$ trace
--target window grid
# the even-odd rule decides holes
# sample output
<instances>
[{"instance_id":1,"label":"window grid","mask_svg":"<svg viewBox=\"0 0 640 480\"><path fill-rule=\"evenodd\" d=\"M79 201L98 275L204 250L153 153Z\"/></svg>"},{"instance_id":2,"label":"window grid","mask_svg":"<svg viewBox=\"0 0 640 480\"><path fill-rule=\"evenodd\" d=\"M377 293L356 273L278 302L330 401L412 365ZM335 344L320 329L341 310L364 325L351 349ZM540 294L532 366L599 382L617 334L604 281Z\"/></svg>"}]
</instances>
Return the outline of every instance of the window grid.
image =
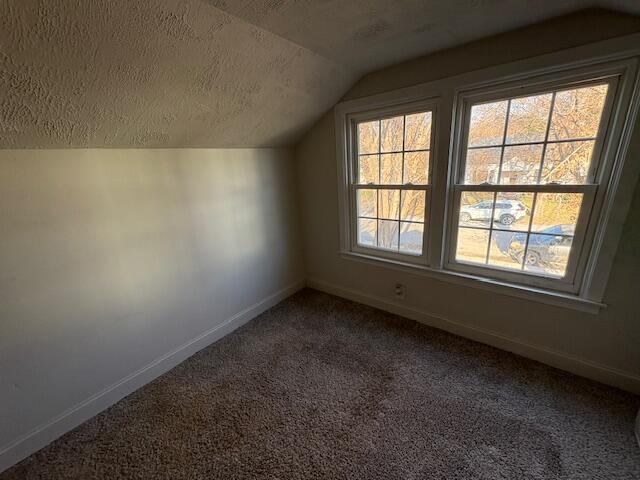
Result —
<instances>
[{"instance_id":1,"label":"window grid","mask_svg":"<svg viewBox=\"0 0 640 480\"><path fill-rule=\"evenodd\" d=\"M503 166L506 140L508 126L511 108L511 99L508 99L507 105L504 124L503 129L503 137L501 147L500 161L498 171L497 183L501 183L502 171ZM492 211L492 219L494 212ZM495 207L495 201L494 204Z\"/></svg>"},{"instance_id":2,"label":"window grid","mask_svg":"<svg viewBox=\"0 0 640 480\"><path fill-rule=\"evenodd\" d=\"M584 143L598 141L598 136L573 136L568 138L552 139L549 137L554 109L558 92L569 91L570 89L560 88L546 93L551 94L551 98L546 120L545 135L542 140L523 142L507 142L507 133L511 111L511 107L512 101L522 97L515 97L506 99L507 103L502 139L502 143L494 143L478 145L466 145L465 150L468 151L500 148L500 157L498 171L498 175L494 184L502 184L502 177L504 162L504 153L506 148L514 147L533 146L541 146L542 150L537 171L536 183L531 185L540 184L544 170L545 163L548 146L579 142ZM459 171L461 184L470 185L475 183L466 183L465 174L466 160ZM593 87L608 85L606 82L587 85ZM530 96L544 95L546 92L540 92ZM483 182L482 184L486 183L493 184L493 182ZM578 90L585 87L577 87L576 90ZM472 105L481 105L482 103Z\"/></svg>"},{"instance_id":3,"label":"window grid","mask_svg":"<svg viewBox=\"0 0 640 480\"><path fill-rule=\"evenodd\" d=\"M557 89L552 92L544 129L544 138L538 141L508 143L508 134L512 103L517 97L506 99L507 104L502 134L502 140L500 144L466 146L465 151L481 149L500 148L497 178L495 178L495 189L493 183L485 182L478 184L489 189L484 191L492 192L492 207L487 227L465 225L460 219L463 191L474 192L473 183L467 183L466 160L459 172L461 184L457 184L458 190L458 233L463 229L475 229L487 232L488 238L483 262L461 259L456 262L475 264L486 268L513 271L519 271L543 276L558 277L551 272L535 273L527 270L527 261L530 250L532 236L536 235L536 239L546 237L565 238L573 242L575 235L548 233L538 229L532 231L534 219L537 213L538 199L541 184L554 189L556 182L542 183L546 157L549 145L573 142L595 142L598 137L588 136L572 136L570 138L550 140L550 134L556 101L557 92L569 90ZM542 145L536 175L536 184L526 183L517 185L517 189L509 191L532 194L530 214L527 224L527 229L510 229L496 228L496 207L498 203L498 194L503 190L499 187L510 184L503 183L503 175L506 149L513 146ZM525 237L524 247L517 266L501 266L490 263L490 259L494 238L494 232L502 232L506 235L510 233L514 235L518 234ZM591 179L587 177L584 184L565 184L564 187L576 187L576 193L581 193L579 213L587 207L583 190ZM467 135L470 135L471 118L469 115L466 127ZM601 130L603 106L600 114L597 131ZM587 175L591 175L593 159L591 157ZM567 273L568 259L565 260L565 272L561 277ZM558 188L557 192L566 192L566 188ZM610 92L605 90L605 100ZM530 96L542 96L542 92ZM608 85L604 83L595 86ZM550 192L545 188L544 193ZM592 147L591 156L594 154ZM456 245L454 252L458 249Z\"/></svg>"},{"instance_id":4,"label":"window grid","mask_svg":"<svg viewBox=\"0 0 640 480\"><path fill-rule=\"evenodd\" d=\"M426 184L405 183L407 179L405 173L405 157L407 153L425 153L430 155L431 149L430 140L428 148L416 148L406 149L407 122L406 117L410 115L421 114L427 114L431 118L428 125L429 131L428 138L430 139L433 119L431 110L422 112L402 114L395 117L385 118L364 122L369 124L373 121L377 122L378 139L377 152L357 153L355 170L357 174L356 183L352 185L356 192L365 189L375 191L376 199L376 217L365 216L356 211L356 228L357 244L362 247L394 252L404 255L424 255L426 247L424 237L427 221L429 178L431 173L430 156L426 159L425 170ZM382 140L383 134L382 121L402 117L402 150L382 151ZM403 209L406 193L413 191L423 191L425 207L422 213L423 222L417 222L410 217L403 219ZM400 176L400 184L383 184L382 155L397 155L401 153ZM403 226L412 225L420 226L422 230L421 251L417 252L409 250L403 250L401 241ZM398 205L397 218L389 218L382 216L380 208L380 191L393 190L398 191L399 201ZM377 157L378 182L362 183L360 179L360 163L361 157L372 156ZM380 221L396 222L397 226L397 247L389 248L381 245L380 232ZM376 226L375 239L375 246L360 242L360 220L375 221ZM356 194L356 204L359 199Z\"/></svg>"},{"instance_id":5,"label":"window grid","mask_svg":"<svg viewBox=\"0 0 640 480\"><path fill-rule=\"evenodd\" d=\"M555 90L552 94L545 132L544 143L543 143L539 170L537 177L537 184L540 184L543 170L547 148L553 112L555 106L556 92ZM531 230L535 213L538 193L534 191L531 210L531 214L526 235L525 247L523 251L522 265L520 269L524 270L526 264L526 260L529 252L529 245L531 234Z\"/></svg>"},{"instance_id":6,"label":"window grid","mask_svg":"<svg viewBox=\"0 0 640 480\"><path fill-rule=\"evenodd\" d=\"M540 141L532 141L530 142L519 142L504 144L496 144L482 145L468 146L466 150L476 150L492 148L509 147L540 145L544 142ZM549 140L545 143L550 144L556 144L569 143L579 141L593 141L597 140L597 137L582 137L578 138L560 139L553 140ZM368 154L363 154L364 156Z\"/></svg>"}]
</instances>

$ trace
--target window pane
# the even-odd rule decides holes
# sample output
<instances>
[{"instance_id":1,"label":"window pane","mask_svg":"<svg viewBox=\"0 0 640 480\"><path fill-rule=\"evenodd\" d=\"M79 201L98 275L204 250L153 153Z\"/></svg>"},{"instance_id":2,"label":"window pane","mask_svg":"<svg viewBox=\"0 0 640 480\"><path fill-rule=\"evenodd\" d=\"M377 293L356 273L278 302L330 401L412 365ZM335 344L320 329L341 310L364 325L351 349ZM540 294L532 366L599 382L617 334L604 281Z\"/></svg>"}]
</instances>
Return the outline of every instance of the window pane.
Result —
<instances>
[{"instance_id":1,"label":"window pane","mask_svg":"<svg viewBox=\"0 0 640 480\"><path fill-rule=\"evenodd\" d=\"M377 203L376 190L362 189L357 191L357 212L359 217L371 217L375 218L377 215Z\"/></svg>"},{"instance_id":2,"label":"window pane","mask_svg":"<svg viewBox=\"0 0 640 480\"><path fill-rule=\"evenodd\" d=\"M456 249L456 260L515 270L524 270L529 273L558 278L565 275L577 219L580 210L583 194L577 193L498 192L493 202L491 192L462 192L459 233ZM475 210L489 210L493 205L495 222L490 226L485 216L473 212L470 220L462 214ZM537 195L533 220L533 233L529 234L529 221L534 195Z\"/></svg>"},{"instance_id":3,"label":"window pane","mask_svg":"<svg viewBox=\"0 0 640 480\"><path fill-rule=\"evenodd\" d=\"M584 185L592 181L596 137L600 130L608 89L607 84L570 88L473 105L464 110L468 123L468 135L464 161L464 178L455 178L467 185L486 185L472 188L485 191L462 191L459 198L457 243L455 247L455 258L459 261L553 278L565 277L578 220L582 212L586 193L566 192L566 188L552 185ZM503 188L495 185L520 185L524 191L514 192L496 191ZM543 192L533 192L537 184L546 185Z\"/></svg>"},{"instance_id":4,"label":"window pane","mask_svg":"<svg viewBox=\"0 0 640 480\"><path fill-rule=\"evenodd\" d=\"M421 255L426 211L426 190L411 190L378 188L379 185L400 185L405 184L428 185L432 118L432 112L421 112L358 124L357 182L361 185L375 185L357 190L357 244L414 255ZM402 247L399 243L402 235Z\"/></svg>"},{"instance_id":5,"label":"window pane","mask_svg":"<svg viewBox=\"0 0 640 480\"><path fill-rule=\"evenodd\" d=\"M406 190L402 192L401 198L402 202L401 207L401 220L417 222L424 222L426 191Z\"/></svg>"},{"instance_id":6,"label":"window pane","mask_svg":"<svg viewBox=\"0 0 640 480\"><path fill-rule=\"evenodd\" d=\"M425 112L405 116L405 150L412 150L429 149L430 147L431 135L431 127L432 117L431 112Z\"/></svg>"},{"instance_id":7,"label":"window pane","mask_svg":"<svg viewBox=\"0 0 640 480\"><path fill-rule=\"evenodd\" d=\"M499 170L501 152L501 148L481 148L477 149L468 149L465 166L465 184L497 183Z\"/></svg>"},{"instance_id":8,"label":"window pane","mask_svg":"<svg viewBox=\"0 0 640 480\"><path fill-rule=\"evenodd\" d=\"M471 147L475 146L498 145L503 144L507 106L508 101L501 101L492 103L482 104L472 106L471 111L468 144Z\"/></svg>"},{"instance_id":9,"label":"window pane","mask_svg":"<svg viewBox=\"0 0 640 480\"><path fill-rule=\"evenodd\" d=\"M506 144L544 141L545 138L551 102L552 94L537 95L511 100L508 123Z\"/></svg>"},{"instance_id":10,"label":"window pane","mask_svg":"<svg viewBox=\"0 0 640 480\"><path fill-rule=\"evenodd\" d=\"M530 145L506 147L504 152L503 163L500 178L500 184L537 184L538 177L542 156L543 147L541 143L534 145Z\"/></svg>"},{"instance_id":11,"label":"window pane","mask_svg":"<svg viewBox=\"0 0 640 480\"><path fill-rule=\"evenodd\" d=\"M493 228L503 230L513 230L528 231L531 217L531 212L533 200L533 193L509 192L497 192L494 213L494 221Z\"/></svg>"},{"instance_id":12,"label":"window pane","mask_svg":"<svg viewBox=\"0 0 640 480\"><path fill-rule=\"evenodd\" d=\"M364 155L359 157L359 176L358 176L360 184L375 183L379 182L379 155Z\"/></svg>"},{"instance_id":13,"label":"window pane","mask_svg":"<svg viewBox=\"0 0 640 480\"><path fill-rule=\"evenodd\" d=\"M403 144L404 116L400 116L389 119L381 120L381 152L391 152L402 151Z\"/></svg>"},{"instance_id":14,"label":"window pane","mask_svg":"<svg viewBox=\"0 0 640 480\"><path fill-rule=\"evenodd\" d=\"M400 225L400 247L399 245L400 252L407 253L418 254L418 255L422 254L423 235L424 227L422 223L417 223L401 222Z\"/></svg>"},{"instance_id":15,"label":"window pane","mask_svg":"<svg viewBox=\"0 0 640 480\"><path fill-rule=\"evenodd\" d=\"M398 250L399 221L378 220L378 246L382 248Z\"/></svg>"},{"instance_id":16,"label":"window pane","mask_svg":"<svg viewBox=\"0 0 640 480\"><path fill-rule=\"evenodd\" d=\"M472 226L485 228L489 228L493 207L493 202L494 194L489 192L462 192L461 198L459 220L460 225Z\"/></svg>"},{"instance_id":17,"label":"window pane","mask_svg":"<svg viewBox=\"0 0 640 480\"><path fill-rule=\"evenodd\" d=\"M600 85L562 91L556 94L551 123L549 140L589 138L595 137L597 134L608 88L608 84Z\"/></svg>"},{"instance_id":18,"label":"window pane","mask_svg":"<svg viewBox=\"0 0 640 480\"><path fill-rule=\"evenodd\" d=\"M377 220L365 219L358 219L358 244L366 246L376 246L377 226Z\"/></svg>"},{"instance_id":19,"label":"window pane","mask_svg":"<svg viewBox=\"0 0 640 480\"><path fill-rule=\"evenodd\" d=\"M404 154L404 183L411 183L417 185L423 185L428 183L428 178L429 152L413 152Z\"/></svg>"},{"instance_id":20,"label":"window pane","mask_svg":"<svg viewBox=\"0 0 640 480\"><path fill-rule=\"evenodd\" d=\"M563 233L573 235L582 203L583 194L579 193L538 193L533 216L532 231L542 233L552 234Z\"/></svg>"},{"instance_id":21,"label":"window pane","mask_svg":"<svg viewBox=\"0 0 640 480\"><path fill-rule=\"evenodd\" d=\"M552 143L547 146L541 178L541 183L549 183L554 182L564 184L586 184L593 152L594 141L577 141L573 142Z\"/></svg>"},{"instance_id":22,"label":"window pane","mask_svg":"<svg viewBox=\"0 0 640 480\"><path fill-rule=\"evenodd\" d=\"M493 231L491 235L489 258L488 264L492 266L520 270L522 266L522 252L524 251L527 233L516 233L504 231Z\"/></svg>"},{"instance_id":23,"label":"window pane","mask_svg":"<svg viewBox=\"0 0 640 480\"><path fill-rule=\"evenodd\" d=\"M378 191L378 198L379 218L395 220L399 219L400 201L400 190L382 189Z\"/></svg>"},{"instance_id":24,"label":"window pane","mask_svg":"<svg viewBox=\"0 0 640 480\"><path fill-rule=\"evenodd\" d=\"M379 130L380 122L376 120L376 121L362 123L358 124L358 154L364 154L377 153L379 148Z\"/></svg>"},{"instance_id":25,"label":"window pane","mask_svg":"<svg viewBox=\"0 0 640 480\"><path fill-rule=\"evenodd\" d=\"M573 237L569 236L538 234L531 234L527 250L525 265L525 271L547 276L558 277L565 277L567 266L572 244Z\"/></svg>"},{"instance_id":26,"label":"window pane","mask_svg":"<svg viewBox=\"0 0 640 480\"><path fill-rule=\"evenodd\" d=\"M381 166L381 184L398 184L402 183L402 153L397 153L395 154L384 154L380 156Z\"/></svg>"},{"instance_id":27,"label":"window pane","mask_svg":"<svg viewBox=\"0 0 640 480\"><path fill-rule=\"evenodd\" d=\"M460 261L485 264L486 260L487 251L489 239L489 230L484 230L472 228L467 228L461 227L458 231L457 245L456 250L456 260Z\"/></svg>"}]
</instances>

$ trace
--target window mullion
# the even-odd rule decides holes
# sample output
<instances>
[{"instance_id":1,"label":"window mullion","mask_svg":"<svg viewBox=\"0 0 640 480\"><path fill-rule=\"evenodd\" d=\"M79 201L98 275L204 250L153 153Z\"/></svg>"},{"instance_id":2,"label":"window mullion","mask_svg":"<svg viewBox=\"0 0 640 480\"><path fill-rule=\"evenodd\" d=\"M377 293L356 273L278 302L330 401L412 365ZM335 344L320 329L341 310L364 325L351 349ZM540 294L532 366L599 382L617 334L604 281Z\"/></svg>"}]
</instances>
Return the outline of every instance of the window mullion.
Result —
<instances>
[{"instance_id":1,"label":"window mullion","mask_svg":"<svg viewBox=\"0 0 640 480\"><path fill-rule=\"evenodd\" d=\"M507 132L511 106L511 99L509 99L507 104L507 108L505 116L504 128L503 133L503 138L501 147L500 161L498 171L498 176L496 180L496 184L501 184L501 177L503 165L504 155L505 150L506 146L506 142Z\"/></svg>"},{"instance_id":2,"label":"window mullion","mask_svg":"<svg viewBox=\"0 0 640 480\"><path fill-rule=\"evenodd\" d=\"M376 246L380 246L380 240L379 236L380 230L380 204L379 200L380 192L378 188L375 189L376 201L376 225L375 240ZM382 181L381 162L382 164L381 151L382 127L381 120L378 120L378 147L377 151L378 159L378 183L380 184Z\"/></svg>"},{"instance_id":3,"label":"window mullion","mask_svg":"<svg viewBox=\"0 0 640 480\"><path fill-rule=\"evenodd\" d=\"M424 242L428 246L426 263L433 268L442 269L445 263L446 249L445 237L447 230L448 213L447 208L447 198L450 192L448 185L449 163L449 151L450 137L453 132L451 124L453 112L451 108L440 108L433 115L434 127L432 131L430 150L429 175L428 180L430 187L428 198L428 216L425 220L425 229ZM442 105L452 105L454 101L453 91L444 95L441 100Z\"/></svg>"},{"instance_id":4,"label":"window mullion","mask_svg":"<svg viewBox=\"0 0 640 480\"><path fill-rule=\"evenodd\" d=\"M370 183L368 184L354 184L351 186L357 190L362 189L368 189L391 190L426 190L430 188L430 186L426 184L419 184L421 185L414 184L378 184Z\"/></svg>"},{"instance_id":5,"label":"window mullion","mask_svg":"<svg viewBox=\"0 0 640 480\"><path fill-rule=\"evenodd\" d=\"M489 259L491 247L491 239L493 231L493 225L495 213L495 207L497 199L497 192L493 192L493 199L492 210L489 219L489 227L488 234L489 238L488 239L486 252L485 259L485 264L488 265L489 263Z\"/></svg>"},{"instance_id":6,"label":"window mullion","mask_svg":"<svg viewBox=\"0 0 640 480\"><path fill-rule=\"evenodd\" d=\"M544 143L542 149L540 165L537 177L537 184L540 184L541 179L544 165L546 152L548 144L548 139L550 131L551 124L553 111L555 105L556 93L554 90L550 103L550 108L548 117L547 122L545 135L544 139Z\"/></svg>"},{"instance_id":7,"label":"window mullion","mask_svg":"<svg viewBox=\"0 0 640 480\"><path fill-rule=\"evenodd\" d=\"M561 139L551 140L546 143L553 144L559 144L575 142L580 141L595 141L599 137L579 137L575 138ZM513 147L522 146L539 145L545 142L541 140L540 141L518 142L510 143L506 146ZM472 146L468 146L466 150L477 150L491 148L498 148L504 145L500 144L490 144L486 145L482 145Z\"/></svg>"},{"instance_id":8,"label":"window mullion","mask_svg":"<svg viewBox=\"0 0 640 480\"><path fill-rule=\"evenodd\" d=\"M521 270L525 271L524 270L526 263L526 257L530 239L531 235L531 231L536 205L538 193L534 191L531 209L531 213L527 228L527 231L525 245L523 250L523 254L521 262Z\"/></svg>"},{"instance_id":9,"label":"window mullion","mask_svg":"<svg viewBox=\"0 0 640 480\"><path fill-rule=\"evenodd\" d=\"M406 116L403 116L402 141L402 151L401 174L401 184L405 183L404 175L405 147L406 125ZM401 230L402 218L402 212L404 196L404 190L400 190L399 197L398 228L398 251L400 251ZM423 212L423 218L425 218L426 210L426 197L425 200L425 212ZM423 253L425 248L424 241L423 243Z\"/></svg>"},{"instance_id":10,"label":"window mullion","mask_svg":"<svg viewBox=\"0 0 640 480\"><path fill-rule=\"evenodd\" d=\"M500 184L501 180L506 144L508 126L511 107L511 99L509 99L507 103L507 110L506 110L501 149L500 154L500 161L498 171L498 175L496 179L496 184ZM493 200L491 212L489 219L489 229L488 236L489 234L485 258L485 264L489 265L489 260L491 245L491 240L493 229L493 223L495 215L495 209L497 198L497 191L493 191Z\"/></svg>"},{"instance_id":11,"label":"window mullion","mask_svg":"<svg viewBox=\"0 0 640 480\"><path fill-rule=\"evenodd\" d=\"M495 192L528 193L538 192L539 193L582 193L597 187L597 184L534 184L512 185L490 185L484 184L480 185L460 184L455 184L453 187L457 193L465 191L480 192L487 192L491 193Z\"/></svg>"}]
</instances>

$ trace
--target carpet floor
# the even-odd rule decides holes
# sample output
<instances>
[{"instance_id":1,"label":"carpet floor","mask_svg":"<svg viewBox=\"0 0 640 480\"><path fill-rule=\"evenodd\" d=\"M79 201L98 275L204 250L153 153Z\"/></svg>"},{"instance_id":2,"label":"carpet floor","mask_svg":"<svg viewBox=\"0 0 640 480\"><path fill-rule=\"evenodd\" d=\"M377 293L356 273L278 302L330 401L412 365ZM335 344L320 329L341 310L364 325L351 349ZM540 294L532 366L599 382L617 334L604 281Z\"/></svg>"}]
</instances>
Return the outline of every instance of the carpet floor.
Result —
<instances>
[{"instance_id":1,"label":"carpet floor","mask_svg":"<svg viewBox=\"0 0 640 480\"><path fill-rule=\"evenodd\" d=\"M365 306L307 289L288 299L139 390L0 475L0 479L444 479L640 479L640 451L633 435L634 416L640 397L565 373L532 361Z\"/></svg>"}]
</instances>

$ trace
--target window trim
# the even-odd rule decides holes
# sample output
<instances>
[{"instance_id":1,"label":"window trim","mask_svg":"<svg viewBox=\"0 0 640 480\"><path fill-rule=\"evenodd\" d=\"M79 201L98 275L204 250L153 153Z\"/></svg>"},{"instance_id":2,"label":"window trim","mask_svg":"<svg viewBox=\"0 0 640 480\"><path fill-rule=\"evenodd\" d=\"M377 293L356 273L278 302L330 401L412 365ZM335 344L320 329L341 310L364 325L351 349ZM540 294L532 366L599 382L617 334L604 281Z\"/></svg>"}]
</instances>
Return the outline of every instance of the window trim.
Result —
<instances>
[{"instance_id":1,"label":"window trim","mask_svg":"<svg viewBox=\"0 0 640 480\"><path fill-rule=\"evenodd\" d=\"M638 64L640 34L633 34L518 61L495 66L425 83L339 103L335 108L336 148L338 167L340 254L343 258L375 264L384 269L401 270L405 272L539 302L595 313L604 306L602 301L613 259L640 172L640 162L626 161L640 103ZM623 73L618 87L619 95L611 115L611 121L614 126L605 140L606 148L602 155L611 156L606 192L600 199L601 204L595 231L589 232L592 248L582 276L584 280L578 292L565 292L493 278L487 276L444 269L448 253L445 248L449 228L451 184L455 142L452 134L458 115L458 93L510 84L518 80L540 78L547 76L574 77L580 69L591 72L611 68L615 64ZM352 251L349 242L349 213L345 206L345 163L347 148L345 134L346 115L386 107L391 108L418 100L436 102L438 107L434 122L432 155L430 159L432 192L447 192L431 196L428 253L430 262L426 265L408 264L401 260L380 258L376 255L370 255ZM443 224L436 230L438 222Z\"/></svg>"},{"instance_id":2,"label":"window trim","mask_svg":"<svg viewBox=\"0 0 640 480\"><path fill-rule=\"evenodd\" d=\"M455 107L457 114L452 134L451 179L449 186L448 205L452 205L447 218L447 236L444 269L502 280L522 285L576 294L580 293L584 272L590 253L594 231L601 227L599 223L601 202L608 189L603 187L603 181L612 167L612 158L607 158L605 154L608 144L615 136L616 120L612 114L615 106L621 101L619 85L627 69L627 62L609 62L588 67L576 68L569 67L557 73L537 75L533 73L528 79L512 82L497 81L479 88L462 88L457 91ZM578 186L553 185L541 184L534 187L498 184L489 186L464 184L465 154L471 106L480 103L587 86L606 83L609 87L592 155L592 162L586 184ZM565 191L569 193L583 193L583 204L575 229L574 240L567 267L567 275L562 279L532 275L512 270L455 261L455 247L457 243L457 214L461 191L486 191L490 192L513 191Z\"/></svg>"},{"instance_id":3,"label":"window trim","mask_svg":"<svg viewBox=\"0 0 640 480\"><path fill-rule=\"evenodd\" d=\"M435 141L438 110L438 103L436 99L429 98L416 100L395 105L369 109L361 112L351 112L346 115L345 132L348 148L346 155L348 160L347 182L349 215L348 220L348 243L350 251L366 255L375 256L417 265L430 265L429 255L431 251L429 243L432 218L430 205L432 196L432 179L433 175L432 160L437 154L435 145ZM426 185L386 185L376 184L375 189L421 190L425 192L425 215L423 233L423 251L421 255L415 255L377 248L373 248L358 244L357 237L357 203L356 198L357 190L368 188L367 184L358 185L357 123L375 120L381 120L401 115L406 115L427 111L431 112L431 142L429 148L429 160L428 181Z\"/></svg>"}]
</instances>

